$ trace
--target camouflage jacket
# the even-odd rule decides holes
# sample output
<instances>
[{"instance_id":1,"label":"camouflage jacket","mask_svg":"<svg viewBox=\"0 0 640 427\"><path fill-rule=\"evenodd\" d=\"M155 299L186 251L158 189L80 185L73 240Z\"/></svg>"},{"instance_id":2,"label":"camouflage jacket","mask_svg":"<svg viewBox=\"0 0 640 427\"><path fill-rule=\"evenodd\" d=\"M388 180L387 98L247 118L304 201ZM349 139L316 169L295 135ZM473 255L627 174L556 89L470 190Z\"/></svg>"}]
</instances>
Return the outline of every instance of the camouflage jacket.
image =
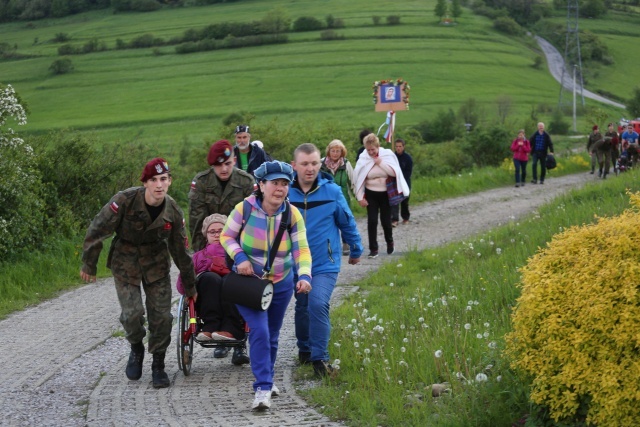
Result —
<instances>
[{"instance_id":1,"label":"camouflage jacket","mask_svg":"<svg viewBox=\"0 0 640 427\"><path fill-rule=\"evenodd\" d=\"M103 241L115 233L108 257L107 264L116 279L134 285L139 285L142 280L149 284L169 275L172 257L180 271L187 295L191 296L195 294L195 285L196 281L191 257L186 247L187 240L183 214L178 205L170 196L166 196L164 208L156 220L152 221L145 205L145 187L134 187L117 193L101 210L95 217L88 229L84 240L82 260L83 264L82 270L89 275L96 275L98 257L103 247Z\"/></svg>"},{"instance_id":2,"label":"camouflage jacket","mask_svg":"<svg viewBox=\"0 0 640 427\"><path fill-rule=\"evenodd\" d=\"M189 229L193 250L197 251L204 248L206 241L202 233L202 225L205 218L210 215L216 213L228 216L236 205L250 195L253 191L255 181L253 177L240 169L234 168L229 180L223 190L221 183L213 169L209 168L208 170L198 173L192 181L189 196Z\"/></svg>"}]
</instances>

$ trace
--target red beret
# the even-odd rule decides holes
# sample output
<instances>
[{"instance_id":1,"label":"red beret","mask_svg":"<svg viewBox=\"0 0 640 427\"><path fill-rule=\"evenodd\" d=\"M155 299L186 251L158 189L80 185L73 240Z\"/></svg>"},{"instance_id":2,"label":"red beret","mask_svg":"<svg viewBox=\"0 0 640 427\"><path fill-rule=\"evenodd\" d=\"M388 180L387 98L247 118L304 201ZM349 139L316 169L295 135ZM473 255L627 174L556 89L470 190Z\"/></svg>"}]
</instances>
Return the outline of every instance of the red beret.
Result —
<instances>
[{"instance_id":1,"label":"red beret","mask_svg":"<svg viewBox=\"0 0 640 427\"><path fill-rule=\"evenodd\" d=\"M219 140L211 146L209 153L207 158L208 164L212 166L217 164L221 164L228 160L232 156L233 148L228 140Z\"/></svg>"},{"instance_id":2,"label":"red beret","mask_svg":"<svg viewBox=\"0 0 640 427\"><path fill-rule=\"evenodd\" d=\"M599 129L598 125L594 125L592 128L592 130L598 130Z\"/></svg>"},{"instance_id":3,"label":"red beret","mask_svg":"<svg viewBox=\"0 0 640 427\"><path fill-rule=\"evenodd\" d=\"M140 180L145 183L146 181L154 176L169 173L170 171L168 164L163 158L155 158L148 162L144 168Z\"/></svg>"}]
</instances>

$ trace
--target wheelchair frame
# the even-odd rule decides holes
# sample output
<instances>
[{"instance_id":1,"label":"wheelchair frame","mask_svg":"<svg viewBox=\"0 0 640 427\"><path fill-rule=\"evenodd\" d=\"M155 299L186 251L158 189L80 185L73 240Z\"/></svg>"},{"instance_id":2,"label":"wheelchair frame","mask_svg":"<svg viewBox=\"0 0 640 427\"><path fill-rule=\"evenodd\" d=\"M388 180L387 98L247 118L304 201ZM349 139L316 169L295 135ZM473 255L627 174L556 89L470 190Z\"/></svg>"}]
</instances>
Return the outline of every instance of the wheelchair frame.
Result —
<instances>
[{"instance_id":1,"label":"wheelchair frame","mask_svg":"<svg viewBox=\"0 0 640 427\"><path fill-rule=\"evenodd\" d=\"M197 335L200 329L201 323L197 315L193 298L182 295L179 302L177 315L178 323L176 341L178 365L180 370L182 370L185 376L189 375L192 367L194 342L205 348L228 347L237 347L242 345L246 342L249 332L245 321L245 335L243 339L239 340L213 340L201 341L197 339Z\"/></svg>"}]
</instances>

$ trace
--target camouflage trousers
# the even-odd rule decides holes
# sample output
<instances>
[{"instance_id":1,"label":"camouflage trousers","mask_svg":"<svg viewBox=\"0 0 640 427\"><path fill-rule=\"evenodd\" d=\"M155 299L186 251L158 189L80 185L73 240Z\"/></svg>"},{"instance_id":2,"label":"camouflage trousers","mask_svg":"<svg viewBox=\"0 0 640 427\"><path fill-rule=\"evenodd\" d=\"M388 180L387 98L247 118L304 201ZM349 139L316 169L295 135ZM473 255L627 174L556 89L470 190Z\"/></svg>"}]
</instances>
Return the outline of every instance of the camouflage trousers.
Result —
<instances>
[{"instance_id":1,"label":"camouflage trousers","mask_svg":"<svg viewBox=\"0 0 640 427\"><path fill-rule=\"evenodd\" d=\"M172 287L170 277L168 276L155 282L142 284L142 286L134 285L115 280L115 286L121 309L120 321L125 331L125 336L128 341L133 344L141 342L146 334L145 325L145 312L142 299L142 287L146 297L145 303L148 320L149 337L148 346L149 353L165 353L170 343L173 317L171 310Z\"/></svg>"}]
</instances>

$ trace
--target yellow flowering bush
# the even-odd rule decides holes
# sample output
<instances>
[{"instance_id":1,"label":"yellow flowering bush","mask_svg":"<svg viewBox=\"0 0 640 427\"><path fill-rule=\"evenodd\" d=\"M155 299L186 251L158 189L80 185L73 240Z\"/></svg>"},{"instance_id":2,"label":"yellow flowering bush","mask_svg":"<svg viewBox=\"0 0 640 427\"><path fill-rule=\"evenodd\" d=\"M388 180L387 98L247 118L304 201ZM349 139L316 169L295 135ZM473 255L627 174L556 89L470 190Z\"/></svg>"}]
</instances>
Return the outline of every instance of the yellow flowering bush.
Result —
<instances>
[{"instance_id":1,"label":"yellow flowering bush","mask_svg":"<svg viewBox=\"0 0 640 427\"><path fill-rule=\"evenodd\" d=\"M513 368L524 372L532 378L531 401L546 408L555 421L586 421L587 425L608 426L640 426L640 294L640 193L630 194L632 207L618 217L600 218L596 224L573 227L556 236L522 268L522 291L512 316L513 331L506 336L506 352Z\"/></svg>"}]
</instances>

